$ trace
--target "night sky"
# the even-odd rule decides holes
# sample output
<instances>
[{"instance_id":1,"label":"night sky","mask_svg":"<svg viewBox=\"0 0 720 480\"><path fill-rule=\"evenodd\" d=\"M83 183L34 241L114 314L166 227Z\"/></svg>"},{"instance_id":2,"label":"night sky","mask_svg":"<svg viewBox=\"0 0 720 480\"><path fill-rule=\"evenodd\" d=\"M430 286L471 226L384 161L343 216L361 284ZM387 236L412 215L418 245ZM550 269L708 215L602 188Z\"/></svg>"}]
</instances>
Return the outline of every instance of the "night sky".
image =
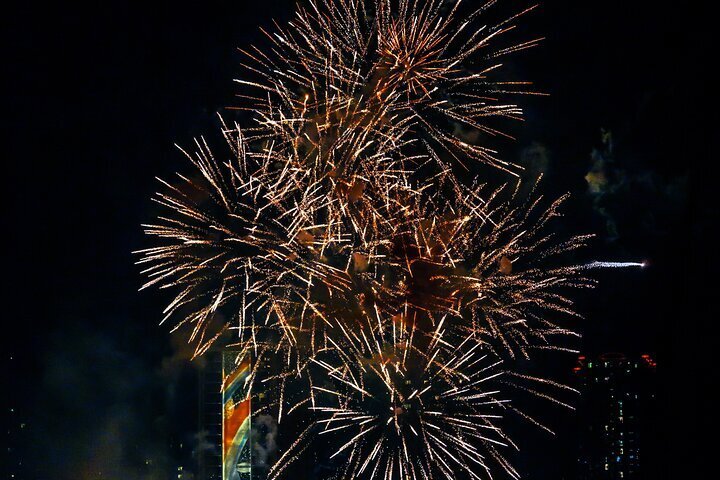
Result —
<instances>
[{"instance_id":1,"label":"night sky","mask_svg":"<svg viewBox=\"0 0 720 480\"><path fill-rule=\"evenodd\" d=\"M289 19L294 1L153 2L139 7L112 1L81 8L68 3L18 2L2 18L4 104L2 156L5 173L3 231L11 246L4 248L3 294L4 421L25 427L11 439L9 458L22 457L26 479L170 479L179 465L192 469L197 413L196 368L187 362L188 350L158 324L165 297L138 289L142 281L131 251L148 246L140 227L157 213L149 198L158 186L154 179L188 167L172 144L189 144L194 136L215 132L217 111L232 119L237 89L231 80L241 74L239 47L260 40L259 27ZM528 119L511 127L517 142L499 144L504 157L545 172L544 191L551 195L573 193L562 222L566 230L598 234L588 258L603 260L648 260L648 269L599 273L600 287L578 298L585 319L576 325L585 335L578 348L590 354L612 351L653 354L659 362L658 448L649 460L657 478L682 478L698 448L693 436L698 419L709 403L699 392L708 383L710 302L697 288L718 257L710 234L717 215L716 202L709 202L718 178L704 164L717 159L706 115L709 34L697 12L663 9L656 2L611 0L603 2L549 2L522 23L523 35L548 37L540 48L514 56L507 69L513 75L531 79L550 97L521 98ZM531 431L517 462L527 479L567 479L570 440L561 433L572 417L565 411L550 411L550 422L559 428L558 440ZM609 180L593 193L586 174L600 168ZM571 354L547 367L562 376L574 363Z\"/></svg>"}]
</instances>

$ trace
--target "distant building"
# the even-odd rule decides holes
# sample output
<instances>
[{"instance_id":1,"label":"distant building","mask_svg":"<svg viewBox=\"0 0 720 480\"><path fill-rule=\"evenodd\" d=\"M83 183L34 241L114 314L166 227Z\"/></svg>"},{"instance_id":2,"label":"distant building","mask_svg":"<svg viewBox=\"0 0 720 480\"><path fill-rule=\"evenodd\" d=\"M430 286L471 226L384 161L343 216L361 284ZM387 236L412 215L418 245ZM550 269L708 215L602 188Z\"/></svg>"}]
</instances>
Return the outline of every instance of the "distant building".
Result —
<instances>
[{"instance_id":1,"label":"distant building","mask_svg":"<svg viewBox=\"0 0 720 480\"><path fill-rule=\"evenodd\" d=\"M261 393L257 393L251 403L249 392L251 369L250 359L238 352L231 349L210 351L206 355L207 365L200 373L200 416L199 420L200 432L198 458L200 480L264 480L268 472L268 459L276 454L273 442L278 423L267 413L262 413L265 408L265 396Z\"/></svg>"},{"instance_id":2,"label":"distant building","mask_svg":"<svg viewBox=\"0 0 720 480\"><path fill-rule=\"evenodd\" d=\"M222 432L223 413L222 402L222 356L220 351L212 350L205 354L206 366L198 370L200 376L199 381L199 417L198 450L196 454L198 459L198 476L200 480L222 480L222 445L223 441Z\"/></svg>"},{"instance_id":3,"label":"distant building","mask_svg":"<svg viewBox=\"0 0 720 480\"><path fill-rule=\"evenodd\" d=\"M656 391L655 378L656 362L647 354L637 358L616 354L604 354L594 358L580 356L574 371L582 397L579 409L578 436L578 480L631 480L644 479L644 458L652 443Z\"/></svg>"},{"instance_id":4,"label":"distant building","mask_svg":"<svg viewBox=\"0 0 720 480\"><path fill-rule=\"evenodd\" d=\"M12 479L23 479L29 476L28 467L31 465L26 464L22 446L30 444L30 434L28 425L24 419L26 415L23 408L25 405L19 399L16 387L21 380L15 375L18 370L17 357L11 353L10 355L5 357L6 365L5 372L7 389L4 395L3 410L3 430L6 434L6 446L3 450L2 468L3 478Z\"/></svg>"}]
</instances>

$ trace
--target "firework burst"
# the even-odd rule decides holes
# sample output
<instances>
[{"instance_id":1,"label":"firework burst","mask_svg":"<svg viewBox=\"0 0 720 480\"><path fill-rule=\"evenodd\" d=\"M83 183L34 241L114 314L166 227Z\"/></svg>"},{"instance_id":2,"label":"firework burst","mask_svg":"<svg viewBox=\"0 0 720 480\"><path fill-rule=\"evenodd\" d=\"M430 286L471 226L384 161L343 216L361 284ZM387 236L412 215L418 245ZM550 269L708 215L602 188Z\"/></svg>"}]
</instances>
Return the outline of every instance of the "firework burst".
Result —
<instances>
[{"instance_id":1,"label":"firework burst","mask_svg":"<svg viewBox=\"0 0 720 480\"><path fill-rule=\"evenodd\" d=\"M556 338L573 333L548 319L547 313L573 315L571 301L560 293L564 289L592 286L592 282L581 275L588 265L547 268L555 257L584 246L587 236L557 242L546 226L557 214L562 198L543 210L540 200L522 202L508 185L493 191L482 185L466 187L438 176L432 197L426 188L416 188L401 171L376 182L372 194L337 189L335 183L316 179L308 170L278 163L272 156L249 155L240 128L222 126L226 145L219 157L200 139L193 153L185 153L195 171L191 176L179 175L175 184L166 181L155 199L165 211L145 230L162 244L139 252L149 280L144 287L157 286L177 292L164 312L175 321L175 328L187 327L200 355L225 331L236 333L228 341L254 358L254 370L263 376L261 388L275 390L278 397L267 406L276 409L278 419L305 406L322 416L343 407L346 411L375 410L373 434L383 447L375 451L377 443L347 439L337 454L351 456L343 478L361 478L369 472L388 478L434 478L460 469L475 478L494 464L513 476L517 474L496 447L512 443L493 422L471 428L462 421L496 418L498 408L523 415L477 386L486 382L484 360L496 367L501 356L528 355L534 348L559 348ZM352 432L351 416L339 415L317 422L336 436ZM427 431L435 424L427 419L441 410L444 432ZM546 382L505 372L504 385L518 386L518 379ZM344 406L324 407L321 399L333 391ZM399 412L409 400L415 406L387 424L387 412ZM298 452L275 465L279 474L298 456ZM213 318L221 315L221 326L208 335ZM540 390L522 388L532 394L554 400ZM422 435L422 443L412 442L410 435ZM454 388L468 394L450 395ZM380 464L392 466L379 474Z\"/></svg>"},{"instance_id":2,"label":"firework burst","mask_svg":"<svg viewBox=\"0 0 720 480\"><path fill-rule=\"evenodd\" d=\"M366 175L379 162L394 158L385 168L391 170L398 163L415 170L429 159L442 171L446 169L442 156L452 159L467 169L468 160L478 161L514 173L520 170L519 166L500 160L493 149L467 139L506 136L496 125L502 119L520 119L523 111L515 104L501 101L513 94L529 94L528 83L494 80L494 74L502 65L500 57L536 45L540 39L510 44L495 49L514 28L513 21L534 8L528 8L492 26L482 24L483 14L496 2L489 2L479 9L468 11L458 1L449 6L445 1L379 0L368 2L349 0L312 0L308 8L300 8L288 28L266 33L272 45L270 54L256 48L246 50L248 77L236 81L249 89L239 96L248 104L239 108L254 111L256 127L250 130L250 137L266 146L271 145L275 153L312 167L319 175L330 174L338 176ZM423 154L396 157L396 152L409 149Z\"/></svg>"},{"instance_id":3,"label":"firework burst","mask_svg":"<svg viewBox=\"0 0 720 480\"><path fill-rule=\"evenodd\" d=\"M210 320L220 312L228 319L221 331L233 327L248 346L257 341L258 332L274 331L283 343L299 348L309 348L304 357L327 345L328 329L336 330L330 338L346 341L345 330L389 323L397 336L414 327L429 333L445 318L463 335L492 343L499 340L513 356L516 346L526 355L526 347L550 345L549 336L569 333L544 318L543 311L573 314L571 301L557 292L564 287L590 287L591 281L579 275L585 266L545 268L553 257L582 247L589 237L578 237L559 243L543 228L558 212L559 200L543 211L536 200L517 207L516 191L503 195L505 187L485 194L484 186L469 188L455 184L446 195L430 197L397 176L369 195L340 192L332 184L314 179L310 172L286 164L280 166L270 157L249 157L239 128L222 128L230 155L218 161L204 140L196 142L197 151L186 155L197 171L190 177L178 175L179 184L161 181L164 188L155 199L166 211L155 224L146 225L146 232L164 244L140 251L149 279L143 288L155 285L178 292L165 310L166 318L178 317L177 327L187 324L202 353L221 333L206 334Z\"/></svg>"},{"instance_id":4,"label":"firework burst","mask_svg":"<svg viewBox=\"0 0 720 480\"><path fill-rule=\"evenodd\" d=\"M477 479L476 471L489 472L491 464L498 464L515 477L515 473L497 450L512 444L495 422L503 416L505 401L497 397L498 391L485 387L503 373L495 369L499 362L491 360L476 347L449 350L437 344L427 350L403 343L385 354L361 358L337 367L318 361L328 377L335 381L336 388L313 387L321 394L319 403L328 402L314 408L321 417L317 422L318 437L335 437L330 459L342 456L344 465L339 479L453 478L458 471Z\"/></svg>"},{"instance_id":5,"label":"firework burst","mask_svg":"<svg viewBox=\"0 0 720 480\"><path fill-rule=\"evenodd\" d=\"M508 392L522 391L567 407L546 391L568 388L503 366L503 360L529 358L534 349L567 349L561 337L576 335L560 318L576 316L569 291L593 286L588 269L622 266L608 261L569 265L559 259L586 245L589 235L558 239L549 226L565 198L548 203L535 193L523 199L519 182L495 188L456 170L474 160L516 174L520 167L500 160L491 148L468 140L504 135L495 125L500 120L521 118L519 107L501 100L511 93L524 93L525 83L492 80L502 55L531 47L536 40L490 49L513 29L513 22L530 8L492 26L481 25L483 14L495 1L468 13L459 2L399 0L314 0L286 27L267 34L273 44L269 53L257 48L244 51L250 76L239 82L252 90L240 96L255 116L248 129L222 123L223 147L210 148L203 138L186 154L193 171L163 184L155 199L163 212L144 230L157 244L138 253L148 279L143 288L154 286L173 293L164 313L175 329L186 328L199 356L222 338L252 360L251 391L270 390L276 393L266 407L276 409L278 421L293 412L309 412L315 419L272 468L272 478L280 478L315 438L333 438L330 459L343 459L334 479L373 479L490 478L495 470L519 477L501 451L515 445L500 427L507 412L545 426L512 406Z\"/></svg>"},{"instance_id":6,"label":"firework burst","mask_svg":"<svg viewBox=\"0 0 720 480\"><path fill-rule=\"evenodd\" d=\"M247 310L281 312L280 305L295 294L303 295L302 286L309 288L313 277L328 279L337 275L338 271L326 262L320 261L325 244L320 245L312 233L330 200L322 192L318 195L316 184L296 171L273 169L270 157L255 159L247 156L241 130L224 127L223 132L230 154L226 160L217 160L203 139L196 142L196 151L192 154L184 153L196 169L192 178L178 174L177 185L160 180L165 189L154 198L170 214L158 216L157 223L145 226L147 234L163 240L162 245L137 252L144 257L138 263L150 265L143 271L150 279L143 287L173 288L178 292L165 311L166 319L176 314L181 318L176 327L186 324L192 328L190 339L198 344L197 353L202 353L233 321L241 333L248 331L254 337L255 325L247 320ZM265 323L284 331L283 340L293 339L295 326L289 325L281 313ZM230 312L227 324L208 338L207 327L218 311ZM333 225L323 225L332 233ZM329 243L334 238L341 238L328 234Z\"/></svg>"}]
</instances>

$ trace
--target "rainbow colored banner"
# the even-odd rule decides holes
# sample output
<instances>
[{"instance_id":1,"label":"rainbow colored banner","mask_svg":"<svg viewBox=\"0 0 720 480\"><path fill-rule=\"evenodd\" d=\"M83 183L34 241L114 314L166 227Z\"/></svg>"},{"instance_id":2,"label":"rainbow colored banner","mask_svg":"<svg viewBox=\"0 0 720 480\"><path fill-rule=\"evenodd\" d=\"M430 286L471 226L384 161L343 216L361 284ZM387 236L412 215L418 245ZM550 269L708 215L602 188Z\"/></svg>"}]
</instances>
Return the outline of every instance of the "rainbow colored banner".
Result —
<instances>
[{"instance_id":1,"label":"rainbow colored banner","mask_svg":"<svg viewBox=\"0 0 720 480\"><path fill-rule=\"evenodd\" d=\"M222 418L223 448L223 480L246 480L251 478L250 446L248 440L250 436L251 414L251 403L247 385L250 375L251 368L249 359L238 362L241 357L237 352L224 352L223 357L223 373L222 396L223 414Z\"/></svg>"}]
</instances>

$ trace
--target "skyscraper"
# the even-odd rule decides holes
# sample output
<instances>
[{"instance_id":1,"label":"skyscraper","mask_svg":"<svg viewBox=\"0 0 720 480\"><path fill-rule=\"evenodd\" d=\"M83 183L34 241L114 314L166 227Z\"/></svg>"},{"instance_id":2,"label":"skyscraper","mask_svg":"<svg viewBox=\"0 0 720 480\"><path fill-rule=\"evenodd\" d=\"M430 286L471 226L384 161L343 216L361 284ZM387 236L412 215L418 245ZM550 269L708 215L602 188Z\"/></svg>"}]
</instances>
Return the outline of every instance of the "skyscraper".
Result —
<instances>
[{"instance_id":1,"label":"skyscraper","mask_svg":"<svg viewBox=\"0 0 720 480\"><path fill-rule=\"evenodd\" d=\"M205 368L198 368L199 376L199 417L198 450L197 454L198 460L198 475L200 480L222 480L223 413L222 394L222 357L221 350L212 350L205 354Z\"/></svg>"},{"instance_id":2,"label":"skyscraper","mask_svg":"<svg viewBox=\"0 0 720 480\"><path fill-rule=\"evenodd\" d=\"M607 353L591 359L581 355L574 370L582 398L579 409L578 438L578 480L623 480L644 478L643 458L653 441L652 426L654 418L656 390L655 385L656 362L648 354L636 358L615 353Z\"/></svg>"},{"instance_id":3,"label":"skyscraper","mask_svg":"<svg viewBox=\"0 0 720 480\"><path fill-rule=\"evenodd\" d=\"M275 438L277 430L277 421L270 413L266 403L267 397L261 392L257 392L251 401L250 391L252 375L250 357L232 349L213 349L206 354L206 367L200 370L200 419L200 438L198 455L199 467L199 478L203 480L263 480L267 477L269 461L276 455Z\"/></svg>"}]
</instances>

